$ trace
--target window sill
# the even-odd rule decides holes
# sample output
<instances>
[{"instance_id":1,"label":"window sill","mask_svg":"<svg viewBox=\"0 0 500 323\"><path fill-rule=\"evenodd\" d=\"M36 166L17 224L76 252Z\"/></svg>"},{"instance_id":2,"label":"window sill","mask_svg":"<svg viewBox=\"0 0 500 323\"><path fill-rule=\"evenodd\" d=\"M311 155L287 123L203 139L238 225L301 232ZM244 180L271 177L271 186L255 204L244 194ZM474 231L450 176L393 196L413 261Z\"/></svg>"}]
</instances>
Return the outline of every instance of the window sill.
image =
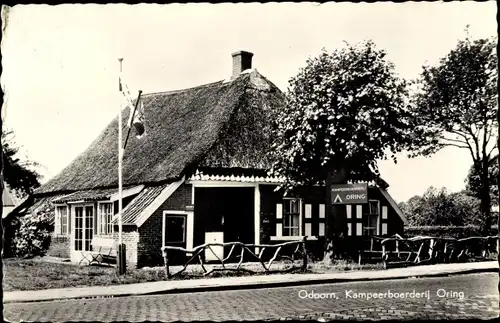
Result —
<instances>
[{"instance_id":1,"label":"window sill","mask_svg":"<svg viewBox=\"0 0 500 323\"><path fill-rule=\"evenodd\" d=\"M271 236L270 239L272 241L288 241L303 240L304 236ZM319 239L315 236L307 236L307 240L309 241Z\"/></svg>"}]
</instances>

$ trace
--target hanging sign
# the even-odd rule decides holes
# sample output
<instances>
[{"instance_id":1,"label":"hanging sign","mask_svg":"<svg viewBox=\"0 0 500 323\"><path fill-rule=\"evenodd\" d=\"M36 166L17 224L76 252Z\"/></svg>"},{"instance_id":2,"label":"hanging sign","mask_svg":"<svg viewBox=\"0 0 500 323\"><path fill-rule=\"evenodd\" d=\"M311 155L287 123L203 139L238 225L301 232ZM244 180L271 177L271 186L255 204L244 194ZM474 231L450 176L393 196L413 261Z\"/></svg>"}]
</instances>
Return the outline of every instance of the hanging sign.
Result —
<instances>
[{"instance_id":1,"label":"hanging sign","mask_svg":"<svg viewBox=\"0 0 500 323\"><path fill-rule=\"evenodd\" d=\"M367 183L360 183L358 184L343 184L331 185L331 192L332 204L361 204L368 203L368 187Z\"/></svg>"}]
</instances>

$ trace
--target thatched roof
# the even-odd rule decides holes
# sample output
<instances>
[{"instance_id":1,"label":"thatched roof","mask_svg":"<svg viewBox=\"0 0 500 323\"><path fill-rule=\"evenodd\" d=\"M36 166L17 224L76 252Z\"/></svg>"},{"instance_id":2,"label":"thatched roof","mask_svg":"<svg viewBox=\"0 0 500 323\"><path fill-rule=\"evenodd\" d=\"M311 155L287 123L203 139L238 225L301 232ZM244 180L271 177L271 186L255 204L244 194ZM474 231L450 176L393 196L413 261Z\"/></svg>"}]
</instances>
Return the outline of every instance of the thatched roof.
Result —
<instances>
[{"instance_id":1,"label":"thatched roof","mask_svg":"<svg viewBox=\"0 0 500 323\"><path fill-rule=\"evenodd\" d=\"M65 195L59 198L52 200L52 203L64 203L81 201L82 202L107 201L113 200L112 198L116 199L118 195L118 188L107 188L103 189L96 189L79 191ZM145 186L141 186L129 187L124 187L122 193L123 198L139 193Z\"/></svg>"},{"instance_id":2,"label":"thatched roof","mask_svg":"<svg viewBox=\"0 0 500 323\"><path fill-rule=\"evenodd\" d=\"M270 165L266 155L270 148L269 127L269 114L275 106L284 103L283 95L278 88L254 70L250 73L241 74L238 78L229 82L222 81L183 90L143 95L146 135L140 139L130 136L123 160L123 184L128 185L168 183L177 180L200 164L204 166L222 167L266 168ZM35 195L60 192L71 192L96 188L117 187L117 127L118 121L116 117L92 144L60 173L35 191ZM123 114L123 121L125 126L130 113L127 109Z\"/></svg>"},{"instance_id":3,"label":"thatched roof","mask_svg":"<svg viewBox=\"0 0 500 323\"><path fill-rule=\"evenodd\" d=\"M157 186L147 187L130 202L123 211L122 222L125 225L134 224L144 210L146 208L154 202L155 200L169 184L165 184ZM118 223L118 219L114 217L113 221L114 225Z\"/></svg>"}]
</instances>

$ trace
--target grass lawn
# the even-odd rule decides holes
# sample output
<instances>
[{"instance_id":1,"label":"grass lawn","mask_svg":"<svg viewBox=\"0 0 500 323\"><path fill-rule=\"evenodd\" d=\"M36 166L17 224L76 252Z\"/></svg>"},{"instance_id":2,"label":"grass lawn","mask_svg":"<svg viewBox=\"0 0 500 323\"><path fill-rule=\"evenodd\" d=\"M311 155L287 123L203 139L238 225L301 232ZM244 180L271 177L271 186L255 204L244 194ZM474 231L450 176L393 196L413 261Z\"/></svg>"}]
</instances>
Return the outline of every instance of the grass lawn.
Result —
<instances>
[{"instance_id":1,"label":"grass lawn","mask_svg":"<svg viewBox=\"0 0 500 323\"><path fill-rule=\"evenodd\" d=\"M55 288L98 286L125 284L143 282L159 281L164 279L166 274L162 271L127 270L126 275L122 276L117 275L116 269L111 267L83 266L61 263L50 263L30 260L12 259L3 259L3 266L4 273L3 286L3 291L26 290L37 290Z\"/></svg>"},{"instance_id":2,"label":"grass lawn","mask_svg":"<svg viewBox=\"0 0 500 323\"><path fill-rule=\"evenodd\" d=\"M127 269L127 273L122 276L117 275L116 268L109 267L87 266L81 266L65 263L52 263L40 261L20 259L3 259L4 268L3 291L38 290L56 288L85 287L92 286L102 286L123 284L140 283L165 280L165 273L162 267L149 268L145 269ZM364 270L383 269L382 265L376 264L359 265L345 261L341 261L332 265L325 265L320 263L316 263L308 265L308 273L324 273L355 270ZM244 272L216 272L207 277L247 276L252 274ZM246 268L256 270L255 264L248 264ZM190 272L201 272L201 268L193 268ZM177 276L172 279L184 279L189 278L186 276ZM171 273L175 272L179 269L172 268Z\"/></svg>"}]
</instances>

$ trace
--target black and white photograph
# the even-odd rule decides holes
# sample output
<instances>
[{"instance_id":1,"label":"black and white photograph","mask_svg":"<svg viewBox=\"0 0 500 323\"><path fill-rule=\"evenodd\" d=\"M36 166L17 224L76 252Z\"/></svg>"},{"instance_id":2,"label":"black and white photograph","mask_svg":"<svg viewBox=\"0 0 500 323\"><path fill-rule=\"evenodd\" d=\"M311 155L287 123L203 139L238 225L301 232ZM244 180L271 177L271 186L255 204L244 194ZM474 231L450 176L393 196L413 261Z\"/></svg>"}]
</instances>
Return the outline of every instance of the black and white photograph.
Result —
<instances>
[{"instance_id":1,"label":"black and white photograph","mask_svg":"<svg viewBox=\"0 0 500 323\"><path fill-rule=\"evenodd\" d=\"M419 320L496 319L500 314L499 151L498 44L497 2L394 2L115 4L1 5L2 105L1 115L2 259L3 319L8 322L276 321Z\"/></svg>"}]
</instances>

